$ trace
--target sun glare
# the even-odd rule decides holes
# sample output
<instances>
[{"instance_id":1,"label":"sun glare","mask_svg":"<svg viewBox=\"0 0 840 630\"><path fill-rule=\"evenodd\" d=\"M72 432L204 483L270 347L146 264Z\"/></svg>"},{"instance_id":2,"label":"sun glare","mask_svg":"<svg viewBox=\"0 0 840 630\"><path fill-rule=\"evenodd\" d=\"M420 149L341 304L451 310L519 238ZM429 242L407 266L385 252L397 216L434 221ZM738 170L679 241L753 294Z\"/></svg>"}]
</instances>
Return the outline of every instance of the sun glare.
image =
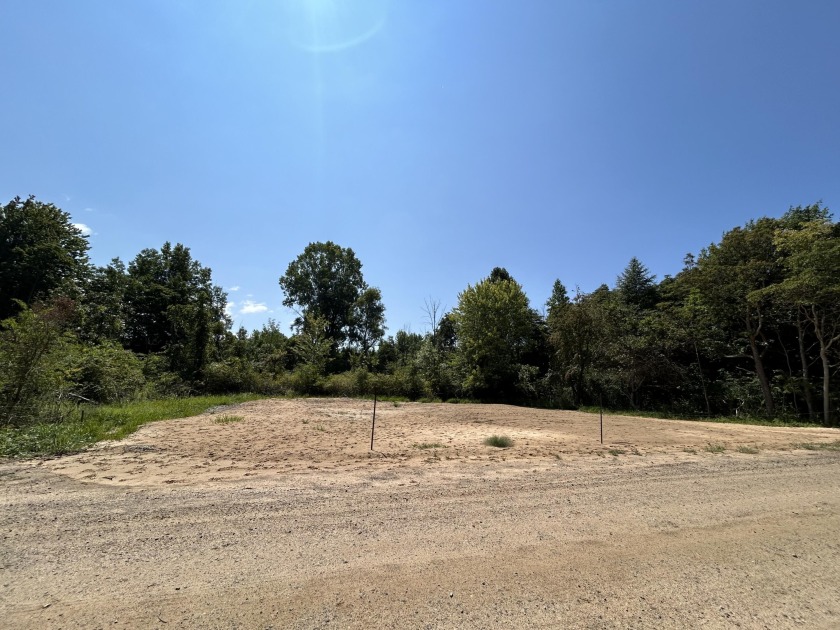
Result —
<instances>
[{"instance_id":1,"label":"sun glare","mask_svg":"<svg viewBox=\"0 0 840 630\"><path fill-rule=\"evenodd\" d=\"M385 24L390 0L355 0L351 2L336 0L294 0L286 4L288 32L292 41L299 47L311 52L319 53L339 51L354 47L367 41L379 32Z\"/></svg>"}]
</instances>

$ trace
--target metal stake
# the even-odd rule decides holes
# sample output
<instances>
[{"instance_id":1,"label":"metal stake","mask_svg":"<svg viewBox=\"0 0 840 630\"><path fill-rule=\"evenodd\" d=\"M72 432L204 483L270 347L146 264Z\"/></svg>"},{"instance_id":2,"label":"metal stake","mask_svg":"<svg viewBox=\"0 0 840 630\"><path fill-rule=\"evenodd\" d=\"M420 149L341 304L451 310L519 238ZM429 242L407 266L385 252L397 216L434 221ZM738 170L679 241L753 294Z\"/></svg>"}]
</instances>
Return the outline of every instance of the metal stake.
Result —
<instances>
[{"instance_id":1,"label":"metal stake","mask_svg":"<svg viewBox=\"0 0 840 630\"><path fill-rule=\"evenodd\" d=\"M603 446L603 413L602 394L599 394L599 398L600 420L600 442Z\"/></svg>"},{"instance_id":2,"label":"metal stake","mask_svg":"<svg viewBox=\"0 0 840 630\"><path fill-rule=\"evenodd\" d=\"M373 414L371 434L371 441L370 450L373 451L374 443L375 419L377 399L377 393L375 389L374 394L374 401Z\"/></svg>"}]
</instances>

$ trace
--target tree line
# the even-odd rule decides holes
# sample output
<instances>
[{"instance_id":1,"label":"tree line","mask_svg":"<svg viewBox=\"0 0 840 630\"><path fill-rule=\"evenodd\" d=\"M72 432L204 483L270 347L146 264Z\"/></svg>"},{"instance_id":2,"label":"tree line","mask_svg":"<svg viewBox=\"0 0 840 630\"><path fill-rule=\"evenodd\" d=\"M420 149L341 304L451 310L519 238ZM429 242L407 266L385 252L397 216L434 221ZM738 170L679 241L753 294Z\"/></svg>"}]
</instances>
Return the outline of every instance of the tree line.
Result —
<instances>
[{"instance_id":1,"label":"tree line","mask_svg":"<svg viewBox=\"0 0 840 630\"><path fill-rule=\"evenodd\" d=\"M840 226L822 204L792 207L780 218L763 217L725 232L720 241L686 256L681 272L658 281L637 257L613 281L587 293L555 281L549 302L536 309L510 272L498 267L459 293L457 306L447 311L432 297L422 305L429 331L423 334L402 330L386 337L385 310L380 289L367 285L354 250L329 242L308 244L277 280L286 305L297 313L287 336L272 319L257 331L233 330L224 290L213 283L211 270L192 258L189 247L166 242L158 249L143 249L127 264L117 258L104 267L91 264L87 239L60 208L31 197L9 201L0 211L0 424L18 425L67 417L76 401L112 402L135 398L249 391L271 394L365 395L371 392L414 399L466 399L568 408L604 403L606 407L701 417L741 415L835 424L838 399L837 374L840 355Z\"/></svg>"}]
</instances>

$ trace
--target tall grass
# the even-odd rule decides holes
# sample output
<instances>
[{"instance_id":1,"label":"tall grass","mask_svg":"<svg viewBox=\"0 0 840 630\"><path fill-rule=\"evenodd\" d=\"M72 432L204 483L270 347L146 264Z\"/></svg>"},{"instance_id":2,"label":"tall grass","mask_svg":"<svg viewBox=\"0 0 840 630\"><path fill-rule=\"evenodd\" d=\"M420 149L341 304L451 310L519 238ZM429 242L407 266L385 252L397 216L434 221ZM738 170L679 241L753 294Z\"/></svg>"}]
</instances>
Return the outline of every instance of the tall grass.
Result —
<instances>
[{"instance_id":1,"label":"tall grass","mask_svg":"<svg viewBox=\"0 0 840 630\"><path fill-rule=\"evenodd\" d=\"M70 417L60 422L44 422L16 428L8 427L0 428L0 458L11 458L41 456L56 456L80 451L94 443L103 440L124 438L148 422L194 416L216 406L233 404L263 398L254 394L224 395L137 401L123 404L92 406L82 406Z\"/></svg>"}]
</instances>

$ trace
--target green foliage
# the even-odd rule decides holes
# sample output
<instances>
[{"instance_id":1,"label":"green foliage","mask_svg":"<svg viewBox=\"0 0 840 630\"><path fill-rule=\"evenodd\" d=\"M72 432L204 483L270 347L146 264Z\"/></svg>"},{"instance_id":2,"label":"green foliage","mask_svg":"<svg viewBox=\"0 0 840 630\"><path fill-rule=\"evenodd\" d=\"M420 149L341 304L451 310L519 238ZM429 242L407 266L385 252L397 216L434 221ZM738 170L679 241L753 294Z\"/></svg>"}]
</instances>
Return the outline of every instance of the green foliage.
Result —
<instances>
[{"instance_id":1,"label":"green foliage","mask_svg":"<svg viewBox=\"0 0 840 630\"><path fill-rule=\"evenodd\" d=\"M244 416L226 414L214 418L213 422L217 424L228 424L240 422L244 420Z\"/></svg>"},{"instance_id":2,"label":"green foliage","mask_svg":"<svg viewBox=\"0 0 840 630\"><path fill-rule=\"evenodd\" d=\"M384 324L385 320L384 314L385 308L382 302L381 293L378 288L365 288L358 297L353 307L348 336L351 343L355 344L360 354L363 365L369 365L371 352L383 337L385 330Z\"/></svg>"},{"instance_id":3,"label":"green foliage","mask_svg":"<svg viewBox=\"0 0 840 630\"><path fill-rule=\"evenodd\" d=\"M715 443L709 443L703 448L706 452L718 454L725 452L726 449L724 445Z\"/></svg>"},{"instance_id":4,"label":"green foliage","mask_svg":"<svg viewBox=\"0 0 840 630\"><path fill-rule=\"evenodd\" d=\"M24 425L46 418L61 418L66 412L66 402L73 387L73 371L67 360L72 354L73 338L64 330L72 314L72 304L65 301L60 301L50 307L40 307L33 310L21 305L22 310L15 317L4 320L0 325L0 425Z\"/></svg>"},{"instance_id":5,"label":"green foliage","mask_svg":"<svg viewBox=\"0 0 840 630\"><path fill-rule=\"evenodd\" d=\"M322 373L315 365L305 364L294 369L288 379L288 383L292 391L305 395L315 395L321 393L323 384Z\"/></svg>"},{"instance_id":6,"label":"green foliage","mask_svg":"<svg viewBox=\"0 0 840 630\"><path fill-rule=\"evenodd\" d=\"M325 336L335 348L348 338L352 327L357 301L367 288L361 270L362 266L352 249L341 247L330 241L324 243L310 243L298 257L290 263L284 275L280 277L279 284L285 295L283 305L297 309L301 315L294 322L298 328L304 328L306 315L323 321Z\"/></svg>"},{"instance_id":7,"label":"green foliage","mask_svg":"<svg viewBox=\"0 0 840 630\"><path fill-rule=\"evenodd\" d=\"M459 305L452 313L457 327L460 366L465 375L464 388L480 396L491 398L503 398L514 394L520 362L532 331L532 313L526 296L520 285L512 279L495 279L488 278L473 286L468 286L459 296Z\"/></svg>"},{"instance_id":8,"label":"green foliage","mask_svg":"<svg viewBox=\"0 0 840 630\"><path fill-rule=\"evenodd\" d=\"M6 319L19 312L22 303L30 306L40 301L47 301L57 293L75 297L78 286L88 269L88 241L81 231L71 223L70 216L52 204L40 202L30 195L25 201L17 197L4 206L0 206L0 320Z\"/></svg>"},{"instance_id":9,"label":"green foliage","mask_svg":"<svg viewBox=\"0 0 840 630\"><path fill-rule=\"evenodd\" d=\"M124 342L131 351L143 354L156 354L166 357L168 371L178 375L185 381L198 380L209 358L208 354L214 337L222 336L229 323L225 315L226 296L220 288L212 284L211 270L192 259L189 248L178 243L173 247L168 241L160 250L144 249L128 265L124 302Z\"/></svg>"},{"instance_id":10,"label":"green foliage","mask_svg":"<svg viewBox=\"0 0 840 630\"><path fill-rule=\"evenodd\" d=\"M305 317L299 334L293 338L292 350L304 367L310 368L310 372L317 373L319 376L323 374L331 348L331 342L328 336L328 324L324 318L308 313Z\"/></svg>"},{"instance_id":11,"label":"green foliage","mask_svg":"<svg viewBox=\"0 0 840 630\"><path fill-rule=\"evenodd\" d=\"M124 402L133 399L143 390L145 383L142 362L138 356L113 342L105 341L95 345L78 345L75 352L71 357L75 393L91 401L106 403Z\"/></svg>"},{"instance_id":12,"label":"green foliage","mask_svg":"<svg viewBox=\"0 0 840 630\"><path fill-rule=\"evenodd\" d=\"M99 441L108 439L115 440L124 438L148 422L194 416L221 405L230 405L261 398L252 394L240 394L229 396L209 396L138 401L118 405L81 406L62 422L42 422L19 428L12 427L0 428L0 458L43 456L54 456L80 451Z\"/></svg>"},{"instance_id":13,"label":"green foliage","mask_svg":"<svg viewBox=\"0 0 840 630\"><path fill-rule=\"evenodd\" d=\"M260 380L251 363L239 358L233 357L221 362L214 362L207 365L203 375L203 385L205 392L213 394L219 394L249 391L257 391L262 389L259 384Z\"/></svg>"},{"instance_id":14,"label":"green foliage","mask_svg":"<svg viewBox=\"0 0 840 630\"><path fill-rule=\"evenodd\" d=\"M793 445L794 448L816 451L840 451L840 440L832 442L808 443L798 443Z\"/></svg>"},{"instance_id":15,"label":"green foliage","mask_svg":"<svg viewBox=\"0 0 840 630\"><path fill-rule=\"evenodd\" d=\"M499 448L508 448L513 446L513 441L509 437L501 435L492 435L484 440L484 444L488 446Z\"/></svg>"},{"instance_id":16,"label":"green foliage","mask_svg":"<svg viewBox=\"0 0 840 630\"><path fill-rule=\"evenodd\" d=\"M657 286L655 282L655 277L637 258L633 256L623 272L617 279L616 290L624 303L635 306L641 309L648 309L653 307L657 300Z\"/></svg>"}]
</instances>

